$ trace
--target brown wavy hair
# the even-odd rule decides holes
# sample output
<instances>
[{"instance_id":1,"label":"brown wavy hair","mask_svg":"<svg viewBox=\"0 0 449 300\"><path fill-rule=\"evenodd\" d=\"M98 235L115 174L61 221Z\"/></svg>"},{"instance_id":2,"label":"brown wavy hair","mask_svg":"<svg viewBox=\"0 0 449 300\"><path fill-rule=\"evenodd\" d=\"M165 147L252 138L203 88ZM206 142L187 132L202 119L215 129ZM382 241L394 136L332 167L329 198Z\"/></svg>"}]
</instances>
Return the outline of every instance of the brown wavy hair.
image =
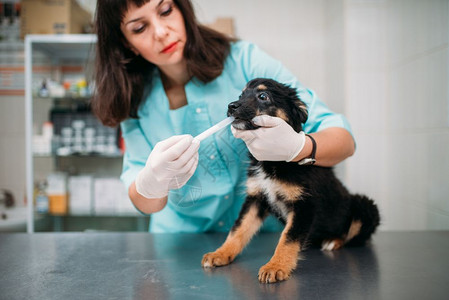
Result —
<instances>
[{"instance_id":1,"label":"brown wavy hair","mask_svg":"<svg viewBox=\"0 0 449 300\"><path fill-rule=\"evenodd\" d=\"M120 26L124 16L131 4L141 7L150 0L97 0L95 23L95 28L97 35L95 71L96 90L91 104L92 110L105 126L116 126L122 121L128 118L137 118L137 112L144 95L144 86L150 84L151 79L150 75L156 66L140 56L136 56L126 45L126 40L121 31ZM174 4L178 7L183 15L186 29L187 39L184 51L188 71L191 76L204 83L208 83L218 77L223 71L225 59L230 52L230 44L234 39L198 23L191 2L187 0L173 0Z\"/></svg>"}]
</instances>

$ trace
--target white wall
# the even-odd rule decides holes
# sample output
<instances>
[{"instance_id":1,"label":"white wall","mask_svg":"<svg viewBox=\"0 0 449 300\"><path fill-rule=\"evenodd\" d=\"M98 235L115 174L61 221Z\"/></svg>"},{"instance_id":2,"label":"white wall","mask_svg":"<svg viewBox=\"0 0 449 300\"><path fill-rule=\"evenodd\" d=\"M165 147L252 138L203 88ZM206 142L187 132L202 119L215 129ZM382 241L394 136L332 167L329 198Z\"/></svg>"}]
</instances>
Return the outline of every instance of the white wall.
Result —
<instances>
[{"instance_id":1,"label":"white wall","mask_svg":"<svg viewBox=\"0 0 449 300\"><path fill-rule=\"evenodd\" d=\"M25 113L24 98L19 96L0 96L0 189L6 189L12 192L18 205L24 205L25 185L25 122L24 117Z\"/></svg>"},{"instance_id":2,"label":"white wall","mask_svg":"<svg viewBox=\"0 0 449 300\"><path fill-rule=\"evenodd\" d=\"M357 136L358 148L357 155L347 162L347 182L352 189L361 192L366 192L377 199L382 209L384 229L449 229L449 161L447 154L449 147L448 108L448 66L449 10L448 1L408 1L404 0L378 1L364 1L346 0L345 4L346 24L346 109Z\"/></svg>"}]
</instances>

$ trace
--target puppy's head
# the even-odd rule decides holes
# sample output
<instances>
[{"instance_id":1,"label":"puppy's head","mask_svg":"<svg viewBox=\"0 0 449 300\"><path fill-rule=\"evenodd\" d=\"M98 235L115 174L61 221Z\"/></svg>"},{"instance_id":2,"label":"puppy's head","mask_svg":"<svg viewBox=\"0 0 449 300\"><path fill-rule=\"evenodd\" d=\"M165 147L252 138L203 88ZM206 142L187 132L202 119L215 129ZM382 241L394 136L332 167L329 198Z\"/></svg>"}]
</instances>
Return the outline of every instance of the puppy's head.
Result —
<instances>
[{"instance_id":1,"label":"puppy's head","mask_svg":"<svg viewBox=\"0 0 449 300\"><path fill-rule=\"evenodd\" d=\"M302 130L302 123L305 123L307 119L307 109L305 104L299 98L297 94L297 90L288 86L271 79L259 78L249 81L240 96L238 101L231 102L228 106L228 116L232 116L236 118L231 125L237 129L246 130L252 130L258 128L251 120L256 116L261 115L268 115L281 118L289 124L294 130L298 132Z\"/></svg>"}]
</instances>

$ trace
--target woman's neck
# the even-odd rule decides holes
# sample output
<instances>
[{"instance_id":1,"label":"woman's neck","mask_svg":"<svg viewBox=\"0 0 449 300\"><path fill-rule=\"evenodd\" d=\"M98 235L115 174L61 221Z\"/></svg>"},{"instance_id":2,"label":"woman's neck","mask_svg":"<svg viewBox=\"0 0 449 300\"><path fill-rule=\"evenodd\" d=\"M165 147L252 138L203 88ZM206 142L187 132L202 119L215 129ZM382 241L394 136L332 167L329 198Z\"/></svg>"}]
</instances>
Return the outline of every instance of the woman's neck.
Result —
<instances>
[{"instance_id":1,"label":"woman's neck","mask_svg":"<svg viewBox=\"0 0 449 300\"><path fill-rule=\"evenodd\" d=\"M182 65L170 66L165 66L159 67L159 68L161 72L161 78L163 82L165 89L169 89L175 87L185 86L190 79L191 77L188 73L186 64L182 62Z\"/></svg>"},{"instance_id":2,"label":"woman's neck","mask_svg":"<svg viewBox=\"0 0 449 300\"><path fill-rule=\"evenodd\" d=\"M176 109L181 107L187 104L187 100L185 90L185 86L190 79L186 66L184 65L180 66L160 67L161 78L164 89L169 102L170 109Z\"/></svg>"}]
</instances>

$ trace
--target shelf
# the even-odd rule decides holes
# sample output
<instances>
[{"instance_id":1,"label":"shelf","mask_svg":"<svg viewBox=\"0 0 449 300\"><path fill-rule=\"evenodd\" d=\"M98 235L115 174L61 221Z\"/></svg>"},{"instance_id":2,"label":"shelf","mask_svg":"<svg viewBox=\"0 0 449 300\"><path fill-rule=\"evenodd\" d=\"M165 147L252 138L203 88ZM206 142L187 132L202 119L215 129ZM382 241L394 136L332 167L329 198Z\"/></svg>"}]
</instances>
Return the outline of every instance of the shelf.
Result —
<instances>
[{"instance_id":1,"label":"shelf","mask_svg":"<svg viewBox=\"0 0 449 300\"><path fill-rule=\"evenodd\" d=\"M43 176L49 171L45 167L49 166L53 169L52 164L46 164L48 160L57 159L57 163L64 165L72 159L76 161L76 165L82 165L83 170L92 174L92 168L98 168L98 160L107 168L99 168L98 175L110 175L111 166L115 167L120 162L114 158L122 158L122 154L118 153L104 155L96 153L78 153L61 156L52 154L43 155L33 154L33 120L39 116L42 116L45 110L50 111L49 105L51 101L65 103L64 101L71 102L89 102L92 95L80 96L68 94L61 97L42 97L34 94L33 78L43 72L64 72L59 69L52 70L53 66L59 66L83 65L83 72L89 74L94 65L92 63L95 56L95 45L98 38L93 34L66 34L62 35L27 35L24 42L25 58L25 93L26 147L26 165L27 199L33 199L34 193L34 184L35 168L41 168ZM27 232L31 233L35 231L35 222L38 216L51 219L50 215L36 215L33 201L28 201L27 212ZM6 48L23 49L23 45L18 44L14 45L0 45L0 49ZM44 66L40 71L32 72L35 66L40 67ZM33 164L35 160L40 162L37 165ZM95 157L96 161L88 160ZM95 217L90 215L86 217Z\"/></svg>"},{"instance_id":2,"label":"shelf","mask_svg":"<svg viewBox=\"0 0 449 300\"><path fill-rule=\"evenodd\" d=\"M79 154L63 155L47 154L49 155L33 154L34 159L35 158L123 158L123 154L118 153L120 154L113 154L109 155L103 154Z\"/></svg>"},{"instance_id":3,"label":"shelf","mask_svg":"<svg viewBox=\"0 0 449 300\"><path fill-rule=\"evenodd\" d=\"M69 79L76 78L81 71L86 78L90 73L95 53L96 35L27 35L25 39L25 99L26 121L26 165L27 199L34 199L34 179L44 180L53 172L63 172L70 176L81 176L85 175L90 177L88 195L73 196L72 201L99 203L92 211L88 204L85 210L79 210L80 214L72 214L75 210L68 209L68 214L62 216L36 212L34 201L28 201L27 232L34 232L36 220L44 220L39 224L38 231L54 230L59 231L92 229L129 230L136 227L143 231L148 229L148 219L138 213L130 202L119 202L127 200L127 191L119 185L119 177L122 167L123 154L115 148L118 135L118 128L106 128L96 119L90 119L91 113L88 108L92 95L79 96L61 89L56 91L62 97L57 97L37 94L36 89L37 85L33 85L33 78L38 78L41 71L49 76L56 81L63 81L65 74ZM41 124L48 120L52 121L54 134L60 136L60 140L54 140L51 148L48 139L44 139L44 130L34 129L32 123ZM86 138L86 132L80 132L82 128L91 128L89 146L92 142L93 147L79 148L80 144L87 145L84 141L75 143L74 136L79 132L82 139ZM70 150L109 150L108 145L112 145L112 138L114 138L114 146L108 154L100 154L104 151L90 152L74 152ZM62 127L73 127L70 135L72 141L63 140ZM84 181L71 191L84 188ZM84 126L75 126L74 121L83 121ZM34 66L43 67L34 73ZM58 152L51 153L50 149L58 149ZM67 185L64 190L68 192L71 188ZM126 228L121 225L129 221ZM100 145L104 145L104 148L96 148ZM118 223L117 218L122 218Z\"/></svg>"},{"instance_id":4,"label":"shelf","mask_svg":"<svg viewBox=\"0 0 449 300\"><path fill-rule=\"evenodd\" d=\"M93 34L62 34L60 35L27 35L25 39L25 43L32 43L34 50L36 50L44 53L53 59L66 60L86 60L95 56L95 44L98 38Z\"/></svg>"},{"instance_id":5,"label":"shelf","mask_svg":"<svg viewBox=\"0 0 449 300\"><path fill-rule=\"evenodd\" d=\"M38 230L40 232L65 232L69 231L76 232L116 231L134 231L147 232L149 224L149 217L138 213L134 214L122 213L124 214L108 215L75 215L55 216L47 214L36 214L35 216L40 222Z\"/></svg>"},{"instance_id":6,"label":"shelf","mask_svg":"<svg viewBox=\"0 0 449 300\"><path fill-rule=\"evenodd\" d=\"M33 96L33 100L34 99L53 101L65 101L63 100L70 101L80 101L86 102L91 100L93 96L94 95L80 96L68 95L60 97L62 96L59 96L57 97L53 96L43 97L36 94L34 94Z\"/></svg>"},{"instance_id":7,"label":"shelf","mask_svg":"<svg viewBox=\"0 0 449 300\"><path fill-rule=\"evenodd\" d=\"M47 213L41 213L35 212L35 217L50 217L71 218L89 218L93 217L106 218L113 218L118 217L116 218L125 217L148 217L141 214L136 211L135 213L133 212L125 212L121 213L119 212L115 213L101 214L69 214L71 213L64 215L55 215Z\"/></svg>"},{"instance_id":8,"label":"shelf","mask_svg":"<svg viewBox=\"0 0 449 300\"><path fill-rule=\"evenodd\" d=\"M24 51L24 44L23 42L15 41L12 42L8 41L3 41L1 42L0 43L0 51L4 52L15 51Z\"/></svg>"}]
</instances>

